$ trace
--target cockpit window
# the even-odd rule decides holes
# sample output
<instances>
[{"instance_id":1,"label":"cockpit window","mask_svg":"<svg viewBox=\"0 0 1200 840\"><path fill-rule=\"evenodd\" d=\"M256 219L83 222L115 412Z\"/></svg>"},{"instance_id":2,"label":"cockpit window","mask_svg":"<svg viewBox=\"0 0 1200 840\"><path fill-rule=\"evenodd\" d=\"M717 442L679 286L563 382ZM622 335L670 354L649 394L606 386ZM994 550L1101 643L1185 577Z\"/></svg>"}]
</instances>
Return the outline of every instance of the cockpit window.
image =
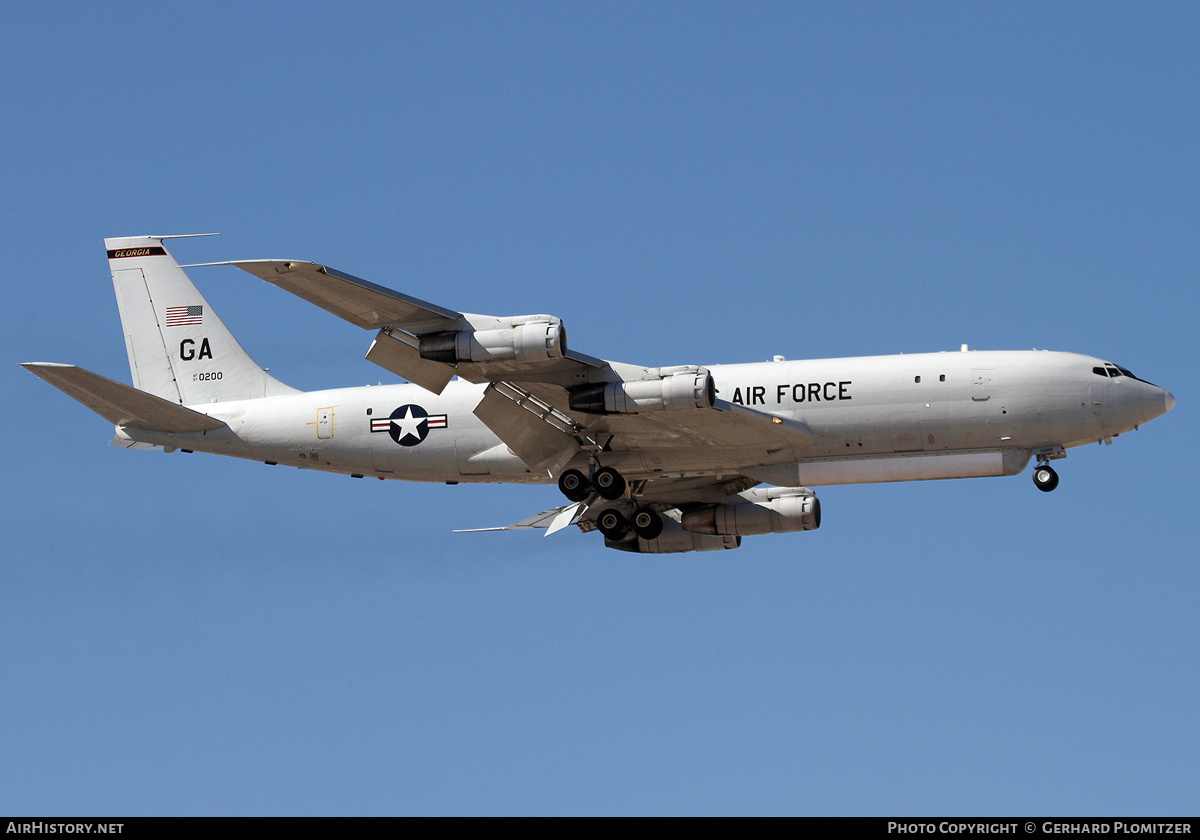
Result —
<instances>
[{"instance_id":1,"label":"cockpit window","mask_svg":"<svg viewBox=\"0 0 1200 840\"><path fill-rule=\"evenodd\" d=\"M1110 363L1105 363L1103 367L1099 366L1092 368L1094 374L1113 378L1126 377L1142 382L1147 382L1132 373L1129 369Z\"/></svg>"}]
</instances>

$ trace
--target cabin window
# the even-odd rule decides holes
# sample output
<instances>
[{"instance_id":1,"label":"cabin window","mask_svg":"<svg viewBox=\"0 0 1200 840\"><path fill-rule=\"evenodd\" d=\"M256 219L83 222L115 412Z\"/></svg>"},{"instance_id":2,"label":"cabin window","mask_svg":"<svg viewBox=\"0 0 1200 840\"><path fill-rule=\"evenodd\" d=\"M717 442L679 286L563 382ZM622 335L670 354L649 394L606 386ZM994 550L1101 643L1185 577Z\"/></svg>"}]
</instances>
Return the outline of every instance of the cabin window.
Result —
<instances>
[{"instance_id":1,"label":"cabin window","mask_svg":"<svg viewBox=\"0 0 1200 840\"><path fill-rule=\"evenodd\" d=\"M940 375L939 380L941 382L945 382L946 380L946 376L947 375L944 374Z\"/></svg>"},{"instance_id":2,"label":"cabin window","mask_svg":"<svg viewBox=\"0 0 1200 840\"><path fill-rule=\"evenodd\" d=\"M371 408L367 408L365 413L369 416L372 415L373 409Z\"/></svg>"},{"instance_id":3,"label":"cabin window","mask_svg":"<svg viewBox=\"0 0 1200 840\"><path fill-rule=\"evenodd\" d=\"M917 375L914 379L914 382L919 384L921 381L921 376Z\"/></svg>"}]
</instances>

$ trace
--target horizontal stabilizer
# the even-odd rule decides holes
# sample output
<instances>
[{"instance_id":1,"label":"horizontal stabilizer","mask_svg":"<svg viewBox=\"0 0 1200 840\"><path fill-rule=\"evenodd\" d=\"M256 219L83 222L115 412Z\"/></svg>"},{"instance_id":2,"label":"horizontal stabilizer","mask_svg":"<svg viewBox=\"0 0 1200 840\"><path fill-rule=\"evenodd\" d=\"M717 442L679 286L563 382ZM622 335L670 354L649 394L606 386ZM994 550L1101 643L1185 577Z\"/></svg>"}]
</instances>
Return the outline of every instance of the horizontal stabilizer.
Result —
<instances>
[{"instance_id":1,"label":"horizontal stabilizer","mask_svg":"<svg viewBox=\"0 0 1200 840\"><path fill-rule=\"evenodd\" d=\"M197 432L222 428L226 423L201 413L76 366L51 363L21 363L23 367L64 392L115 425L164 432Z\"/></svg>"}]
</instances>

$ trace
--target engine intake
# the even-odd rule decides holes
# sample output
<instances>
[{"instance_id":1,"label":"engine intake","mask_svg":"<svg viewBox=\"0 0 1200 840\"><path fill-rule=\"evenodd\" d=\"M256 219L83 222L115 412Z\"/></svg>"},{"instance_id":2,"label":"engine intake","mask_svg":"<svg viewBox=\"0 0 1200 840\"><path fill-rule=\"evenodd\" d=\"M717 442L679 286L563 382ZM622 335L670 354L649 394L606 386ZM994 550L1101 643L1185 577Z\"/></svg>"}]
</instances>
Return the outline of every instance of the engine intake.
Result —
<instances>
[{"instance_id":1,"label":"engine intake","mask_svg":"<svg viewBox=\"0 0 1200 840\"><path fill-rule=\"evenodd\" d=\"M821 516L820 503L815 494L809 493L781 497L758 502L712 505L686 512L682 516L681 525L686 530L708 535L728 535L745 536L772 533L785 533L819 528Z\"/></svg>"},{"instance_id":2,"label":"engine intake","mask_svg":"<svg viewBox=\"0 0 1200 840\"><path fill-rule=\"evenodd\" d=\"M593 414L634 414L655 411L673 411L712 408L715 401L715 387L711 374L703 368L697 370L673 374L662 378L583 386L572 389L569 395L569 405L572 410Z\"/></svg>"},{"instance_id":3,"label":"engine intake","mask_svg":"<svg viewBox=\"0 0 1200 840\"><path fill-rule=\"evenodd\" d=\"M566 331L561 323L545 322L533 322L502 329L448 332L423 335L420 339L419 352L421 357L428 360L450 364L470 362L521 361L534 362L561 359L567 347Z\"/></svg>"}]
</instances>

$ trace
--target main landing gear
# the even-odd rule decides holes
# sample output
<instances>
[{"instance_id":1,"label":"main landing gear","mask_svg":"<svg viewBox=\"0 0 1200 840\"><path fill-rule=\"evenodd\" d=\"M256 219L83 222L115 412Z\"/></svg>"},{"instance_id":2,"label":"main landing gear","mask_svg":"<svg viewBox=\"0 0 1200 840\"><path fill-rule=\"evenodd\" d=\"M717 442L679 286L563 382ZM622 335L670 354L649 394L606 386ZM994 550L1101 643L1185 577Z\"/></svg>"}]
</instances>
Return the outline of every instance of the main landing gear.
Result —
<instances>
[{"instance_id":1,"label":"main landing gear","mask_svg":"<svg viewBox=\"0 0 1200 840\"><path fill-rule=\"evenodd\" d=\"M646 540L656 539L663 531L663 522L661 517L658 513L647 507L639 507L633 513L631 520L631 525L639 537Z\"/></svg>"},{"instance_id":2,"label":"main landing gear","mask_svg":"<svg viewBox=\"0 0 1200 840\"><path fill-rule=\"evenodd\" d=\"M626 537L631 528L638 537L647 540L654 540L663 532L663 521L658 513L648 507L638 507L629 519L616 508L609 508L602 511L596 519L597 528L608 540L619 541Z\"/></svg>"},{"instance_id":3,"label":"main landing gear","mask_svg":"<svg viewBox=\"0 0 1200 840\"><path fill-rule=\"evenodd\" d=\"M558 486L561 492L572 502L580 502L587 498L591 491L591 483L583 473L578 470L571 469L564 472L558 480Z\"/></svg>"},{"instance_id":4,"label":"main landing gear","mask_svg":"<svg viewBox=\"0 0 1200 840\"><path fill-rule=\"evenodd\" d=\"M610 467L606 467L597 471L593 477L592 482L597 492L604 498L610 500L616 500L624 494L626 487L626 481L616 470Z\"/></svg>"},{"instance_id":5,"label":"main landing gear","mask_svg":"<svg viewBox=\"0 0 1200 840\"><path fill-rule=\"evenodd\" d=\"M1037 488L1044 492L1049 492L1054 490L1059 484L1059 477L1055 470L1047 464L1042 463L1036 466L1033 472L1033 480Z\"/></svg>"},{"instance_id":6,"label":"main landing gear","mask_svg":"<svg viewBox=\"0 0 1200 840\"><path fill-rule=\"evenodd\" d=\"M603 499L614 500L621 498L626 488L626 481L617 470L610 467L598 469L590 481L581 471L573 469L565 471L558 480L559 489L572 502L584 501L593 488Z\"/></svg>"},{"instance_id":7,"label":"main landing gear","mask_svg":"<svg viewBox=\"0 0 1200 840\"><path fill-rule=\"evenodd\" d=\"M628 516L619 509L614 507L602 510L596 519L597 528L608 540L619 541L626 538L631 529L639 537L646 540L656 539L662 532L664 527L661 515L650 507L636 507ZM572 469L563 472L558 481L559 490L572 502L583 502L590 496L593 490L605 500L615 501L623 497L627 488L627 483L617 470L611 467L605 467L596 471L590 481L580 470Z\"/></svg>"},{"instance_id":8,"label":"main landing gear","mask_svg":"<svg viewBox=\"0 0 1200 840\"><path fill-rule=\"evenodd\" d=\"M628 529L628 521L622 513L615 509L610 508L601 512L596 520L597 528L606 538L615 541L621 540L625 535Z\"/></svg>"}]
</instances>

